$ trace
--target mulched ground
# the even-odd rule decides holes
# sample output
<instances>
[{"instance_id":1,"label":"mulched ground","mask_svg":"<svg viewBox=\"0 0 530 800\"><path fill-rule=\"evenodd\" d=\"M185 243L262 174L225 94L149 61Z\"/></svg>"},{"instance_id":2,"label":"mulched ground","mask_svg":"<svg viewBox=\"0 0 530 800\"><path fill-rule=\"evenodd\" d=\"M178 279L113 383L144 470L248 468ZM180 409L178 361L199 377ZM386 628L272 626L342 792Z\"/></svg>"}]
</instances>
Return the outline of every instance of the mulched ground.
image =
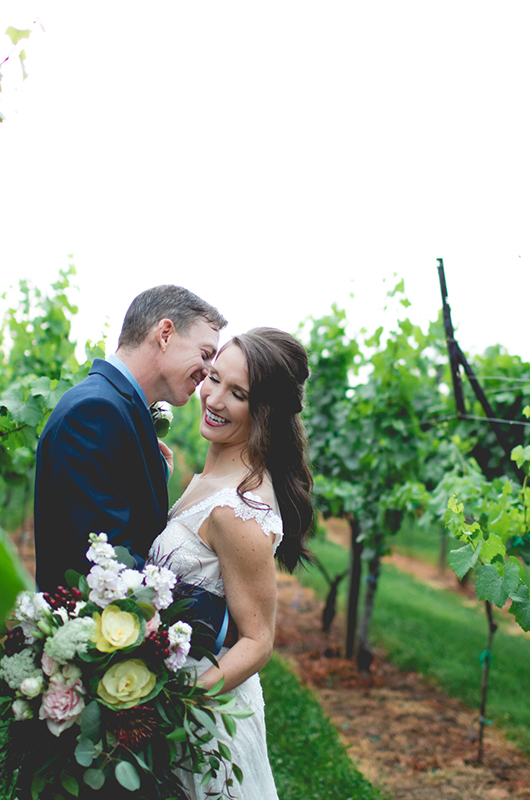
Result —
<instances>
[{"instance_id":1,"label":"mulched ground","mask_svg":"<svg viewBox=\"0 0 530 800\"><path fill-rule=\"evenodd\" d=\"M417 674L399 670L386 660L383 652L376 652L370 676L361 676L355 663L340 657L343 639L344 621L339 617L335 618L330 635L321 632L322 604L310 589L301 588L293 577L278 574L279 594L276 642L277 651L290 659L300 678L316 692L325 711L333 721L359 770L389 797L406 800L491 800L499 798L530 798L530 761L493 727L487 729L485 763L477 766L476 714L458 701L448 697L434 685Z\"/></svg>"}]
</instances>

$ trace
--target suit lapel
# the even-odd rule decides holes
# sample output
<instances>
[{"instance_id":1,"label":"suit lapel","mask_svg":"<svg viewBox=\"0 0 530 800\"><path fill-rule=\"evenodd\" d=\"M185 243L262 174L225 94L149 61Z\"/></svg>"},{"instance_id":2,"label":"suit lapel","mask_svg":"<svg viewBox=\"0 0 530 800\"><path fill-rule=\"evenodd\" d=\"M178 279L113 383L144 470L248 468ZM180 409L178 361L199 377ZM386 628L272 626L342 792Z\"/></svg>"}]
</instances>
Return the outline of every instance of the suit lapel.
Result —
<instances>
[{"instance_id":1,"label":"suit lapel","mask_svg":"<svg viewBox=\"0 0 530 800\"><path fill-rule=\"evenodd\" d=\"M165 485L166 476L161 454L160 453L156 433L150 412L135 388L125 376L120 371L111 364L101 359L96 358L93 363L91 368L89 374L99 374L106 378L115 388L121 395L128 399L131 404L139 415L147 434L149 443L154 451L158 456L155 460Z\"/></svg>"}]
</instances>

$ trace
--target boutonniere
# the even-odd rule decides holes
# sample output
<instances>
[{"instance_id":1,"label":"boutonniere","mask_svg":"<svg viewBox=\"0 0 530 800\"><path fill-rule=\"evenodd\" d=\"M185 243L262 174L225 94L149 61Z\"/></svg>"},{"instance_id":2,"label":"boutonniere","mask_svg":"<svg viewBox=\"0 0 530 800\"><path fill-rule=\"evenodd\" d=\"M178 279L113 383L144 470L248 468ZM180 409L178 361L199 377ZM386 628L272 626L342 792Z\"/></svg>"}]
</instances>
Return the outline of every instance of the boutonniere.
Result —
<instances>
[{"instance_id":1,"label":"boutonniere","mask_svg":"<svg viewBox=\"0 0 530 800\"><path fill-rule=\"evenodd\" d=\"M153 402L149 407L156 432L158 438L164 438L169 431L171 423L173 419L173 414L169 405L162 401Z\"/></svg>"}]
</instances>

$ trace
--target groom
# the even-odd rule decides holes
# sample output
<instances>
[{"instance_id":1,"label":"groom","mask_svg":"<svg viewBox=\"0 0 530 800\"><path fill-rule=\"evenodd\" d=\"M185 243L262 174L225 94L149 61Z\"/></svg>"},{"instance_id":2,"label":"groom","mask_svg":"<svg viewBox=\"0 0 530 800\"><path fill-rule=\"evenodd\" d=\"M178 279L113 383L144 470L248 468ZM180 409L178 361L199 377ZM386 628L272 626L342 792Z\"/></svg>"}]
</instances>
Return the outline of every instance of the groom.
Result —
<instances>
[{"instance_id":1,"label":"groom","mask_svg":"<svg viewBox=\"0 0 530 800\"><path fill-rule=\"evenodd\" d=\"M106 532L111 544L125 546L134 557L137 567L141 569L152 541L165 527L168 513L167 464L161 454L149 408L150 403L162 400L176 406L184 405L204 378L217 351L219 331L228 323L217 310L186 289L170 285L147 290L134 299L125 317L116 354L105 360L95 359L88 377L65 393L50 416L39 441L36 467L35 510L36 581L40 591L51 591L64 582L64 573L69 568L85 574L91 566L85 557L90 532Z\"/></svg>"}]
</instances>

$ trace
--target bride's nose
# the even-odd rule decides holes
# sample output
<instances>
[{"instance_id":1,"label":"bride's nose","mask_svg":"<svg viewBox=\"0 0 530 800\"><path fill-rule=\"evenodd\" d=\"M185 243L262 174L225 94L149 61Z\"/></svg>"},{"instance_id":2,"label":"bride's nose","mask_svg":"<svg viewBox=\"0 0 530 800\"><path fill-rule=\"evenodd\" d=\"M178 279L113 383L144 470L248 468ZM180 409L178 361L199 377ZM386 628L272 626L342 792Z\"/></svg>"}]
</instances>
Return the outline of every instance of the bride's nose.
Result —
<instances>
[{"instance_id":1,"label":"bride's nose","mask_svg":"<svg viewBox=\"0 0 530 800\"><path fill-rule=\"evenodd\" d=\"M208 395L208 405L212 408L220 408L224 405L223 396L223 391L219 384L212 386Z\"/></svg>"}]
</instances>

